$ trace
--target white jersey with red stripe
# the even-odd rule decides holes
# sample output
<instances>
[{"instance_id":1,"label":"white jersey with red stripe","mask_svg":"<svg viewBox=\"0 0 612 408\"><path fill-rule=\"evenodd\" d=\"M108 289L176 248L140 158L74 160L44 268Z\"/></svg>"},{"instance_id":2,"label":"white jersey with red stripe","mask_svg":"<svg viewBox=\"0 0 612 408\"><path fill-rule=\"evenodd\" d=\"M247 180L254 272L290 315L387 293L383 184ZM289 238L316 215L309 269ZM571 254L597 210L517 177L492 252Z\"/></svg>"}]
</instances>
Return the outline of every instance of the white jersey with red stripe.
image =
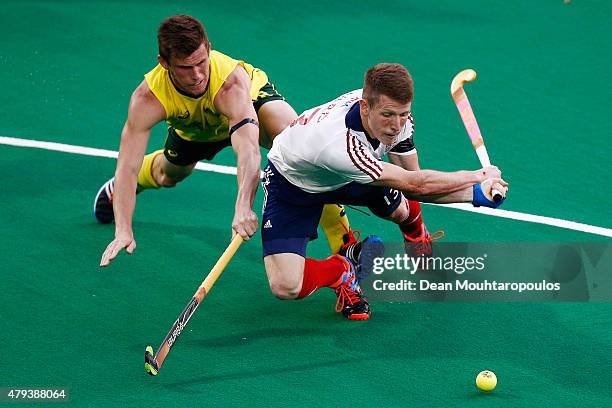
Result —
<instances>
[{"instance_id":1,"label":"white jersey with red stripe","mask_svg":"<svg viewBox=\"0 0 612 408\"><path fill-rule=\"evenodd\" d=\"M358 89L340 96L334 100L304 112L288 127L274 139L272 148L267 155L268 159L289 182L307 192L318 193L332 191L353 182L364 184L373 182L382 175L382 157L389 153L405 155L417 153L411 138L415 129L411 115L393 145L386 145L368 137L361 122L358 102L362 96L362 90Z\"/></svg>"}]
</instances>

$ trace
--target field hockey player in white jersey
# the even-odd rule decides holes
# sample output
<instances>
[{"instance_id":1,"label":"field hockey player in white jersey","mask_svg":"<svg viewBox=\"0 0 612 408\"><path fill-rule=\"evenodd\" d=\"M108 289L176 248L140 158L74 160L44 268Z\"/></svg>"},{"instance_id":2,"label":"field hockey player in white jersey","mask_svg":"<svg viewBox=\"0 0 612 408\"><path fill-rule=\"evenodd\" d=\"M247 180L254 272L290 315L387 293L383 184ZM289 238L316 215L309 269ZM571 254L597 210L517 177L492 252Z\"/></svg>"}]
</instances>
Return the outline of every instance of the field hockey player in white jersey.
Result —
<instances>
[{"instance_id":1,"label":"field hockey player in white jersey","mask_svg":"<svg viewBox=\"0 0 612 408\"><path fill-rule=\"evenodd\" d=\"M359 281L369 275L368 264L360 259L367 246L357 242L344 246L339 254L320 261L306 257L306 247L309 241L317 237L317 226L324 204L335 203L368 207L376 216L397 223L405 239L431 240L422 223L418 201L440 203L470 202L475 206L498 207L504 201L494 202L491 195L492 188L505 194L509 185L501 178L501 172L494 166L472 171L442 172L430 170L413 170L411 158L414 154L412 117L413 81L407 69L399 64L379 64L366 71L364 89L350 92L322 105L306 111L277 137L269 153L262 183L264 190L262 224L263 257L271 290L279 299L301 299L324 287L334 288L338 299L335 310L350 320L365 320L370 318L370 306L360 290ZM380 238L368 236L373 248L381 248ZM381 161L388 154L390 162Z\"/></svg>"}]
</instances>

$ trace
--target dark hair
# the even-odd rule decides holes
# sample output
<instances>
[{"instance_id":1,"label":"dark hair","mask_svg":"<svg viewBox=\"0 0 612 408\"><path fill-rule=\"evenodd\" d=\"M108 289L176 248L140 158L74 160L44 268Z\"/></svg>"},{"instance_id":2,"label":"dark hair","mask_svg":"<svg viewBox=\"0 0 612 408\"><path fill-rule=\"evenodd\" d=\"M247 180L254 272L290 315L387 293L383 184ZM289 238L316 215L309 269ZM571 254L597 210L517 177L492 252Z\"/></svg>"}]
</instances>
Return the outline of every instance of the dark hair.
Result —
<instances>
[{"instance_id":1,"label":"dark hair","mask_svg":"<svg viewBox=\"0 0 612 408\"><path fill-rule=\"evenodd\" d=\"M392 99L401 103L407 103L412 102L414 95L414 86L412 77L406 68L400 64L394 63L381 63L372 67L366 72L365 77L363 91L363 97L370 107L377 105L380 95L384 95Z\"/></svg>"},{"instance_id":2,"label":"dark hair","mask_svg":"<svg viewBox=\"0 0 612 408\"><path fill-rule=\"evenodd\" d=\"M158 39L159 55L165 60L170 63L172 57L176 57L183 58L188 56L198 49L202 43L208 44L209 42L206 32L202 24L194 17L187 15L176 15L168 18L161 23L158 30Z\"/></svg>"}]
</instances>

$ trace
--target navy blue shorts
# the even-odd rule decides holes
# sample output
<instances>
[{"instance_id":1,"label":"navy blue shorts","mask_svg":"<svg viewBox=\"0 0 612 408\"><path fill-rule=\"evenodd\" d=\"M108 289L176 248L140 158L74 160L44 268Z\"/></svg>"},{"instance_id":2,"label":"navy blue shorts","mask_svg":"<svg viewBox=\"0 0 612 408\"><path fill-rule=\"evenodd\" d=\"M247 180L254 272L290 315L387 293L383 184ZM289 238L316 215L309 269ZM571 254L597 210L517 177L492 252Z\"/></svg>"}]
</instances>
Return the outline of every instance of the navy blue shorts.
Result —
<instances>
[{"instance_id":1,"label":"navy blue shorts","mask_svg":"<svg viewBox=\"0 0 612 408\"><path fill-rule=\"evenodd\" d=\"M376 216L386 218L396 210L402 201L402 195L400 191L390 188L374 186L353 182L336 190L322 193L309 193L292 184L279 173L272 163L268 162L264 172L262 183L264 194L263 212L261 222L263 250L263 256L280 253L294 253L305 257L307 243L311 240L318 238L317 229L324 204L343 204L368 207Z\"/></svg>"}]
</instances>

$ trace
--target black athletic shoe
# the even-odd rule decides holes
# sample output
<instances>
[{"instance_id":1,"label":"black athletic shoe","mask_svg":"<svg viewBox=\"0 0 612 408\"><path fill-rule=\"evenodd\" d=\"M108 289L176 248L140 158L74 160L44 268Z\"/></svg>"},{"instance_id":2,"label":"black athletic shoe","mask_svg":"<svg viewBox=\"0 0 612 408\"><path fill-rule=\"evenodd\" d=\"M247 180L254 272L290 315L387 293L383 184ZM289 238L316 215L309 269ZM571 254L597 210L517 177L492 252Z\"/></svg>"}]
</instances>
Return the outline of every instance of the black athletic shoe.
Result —
<instances>
[{"instance_id":1,"label":"black athletic shoe","mask_svg":"<svg viewBox=\"0 0 612 408\"><path fill-rule=\"evenodd\" d=\"M94 201L94 214L97 220L101 223L106 224L110 223L114 221L114 216L112 200L113 196L114 186L114 177L102 185L97 194Z\"/></svg>"},{"instance_id":2,"label":"black athletic shoe","mask_svg":"<svg viewBox=\"0 0 612 408\"><path fill-rule=\"evenodd\" d=\"M342 281L338 286L334 288L337 296L336 312L341 312L346 319L355 320L369 320L371 312L369 303L363 294L357 280L355 264L347 257L341 257L346 263L348 270L342 275Z\"/></svg>"},{"instance_id":3,"label":"black athletic shoe","mask_svg":"<svg viewBox=\"0 0 612 408\"><path fill-rule=\"evenodd\" d=\"M382 240L379 236L373 235L369 235L363 240L359 242L360 234L359 230L349 230L343 237L344 244L339 250L338 254L349 259L352 264L356 265L357 282L367 279L372 272L374 259L384 255L384 245Z\"/></svg>"}]
</instances>

